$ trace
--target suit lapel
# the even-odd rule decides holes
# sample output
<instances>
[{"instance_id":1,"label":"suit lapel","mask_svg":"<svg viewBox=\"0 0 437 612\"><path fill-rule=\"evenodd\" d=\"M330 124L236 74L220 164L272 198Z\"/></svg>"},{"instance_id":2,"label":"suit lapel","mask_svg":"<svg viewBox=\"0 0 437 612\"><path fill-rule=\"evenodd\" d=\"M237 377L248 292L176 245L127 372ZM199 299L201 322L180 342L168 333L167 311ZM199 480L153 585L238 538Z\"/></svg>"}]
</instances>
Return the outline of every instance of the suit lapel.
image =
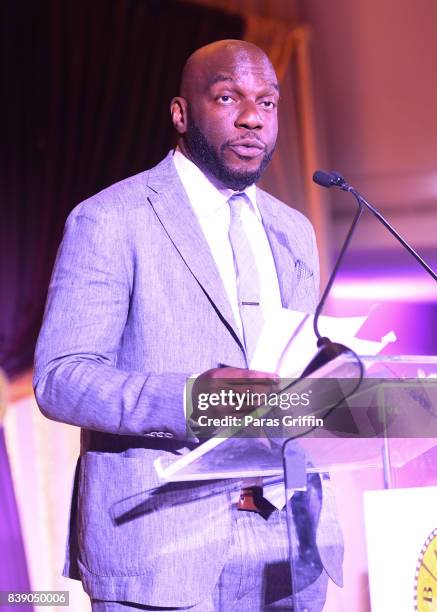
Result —
<instances>
[{"instance_id":1,"label":"suit lapel","mask_svg":"<svg viewBox=\"0 0 437 612\"><path fill-rule=\"evenodd\" d=\"M263 192L257 189L257 204L260 211L263 223L270 245L275 264L278 280L282 304L283 308L289 308L292 302L294 286L295 270L296 261L289 243L289 240L285 232L281 230L281 224L277 214L270 201Z\"/></svg>"},{"instance_id":2,"label":"suit lapel","mask_svg":"<svg viewBox=\"0 0 437 612\"><path fill-rule=\"evenodd\" d=\"M218 313L231 329L236 339L241 344L236 324L228 298L221 278L200 225L187 197L172 160L172 151L168 156L149 173L148 187L152 190L148 198L165 231L187 266L193 275L200 284Z\"/></svg>"}]
</instances>

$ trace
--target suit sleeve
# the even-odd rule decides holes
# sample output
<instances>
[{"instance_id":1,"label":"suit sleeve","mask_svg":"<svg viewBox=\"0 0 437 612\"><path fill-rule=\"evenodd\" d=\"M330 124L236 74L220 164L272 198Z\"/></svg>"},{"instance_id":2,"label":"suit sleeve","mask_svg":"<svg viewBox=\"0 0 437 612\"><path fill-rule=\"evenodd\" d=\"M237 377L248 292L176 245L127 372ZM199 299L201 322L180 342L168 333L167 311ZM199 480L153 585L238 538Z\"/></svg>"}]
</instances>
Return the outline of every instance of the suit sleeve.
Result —
<instances>
[{"instance_id":1,"label":"suit sleeve","mask_svg":"<svg viewBox=\"0 0 437 612\"><path fill-rule=\"evenodd\" d=\"M117 368L117 357L129 311L133 263L129 260L126 247L127 238L121 213L117 219L113 210L108 212L96 201L89 201L78 206L69 216L50 284L44 320L36 348L34 386L36 399L43 414L49 418L85 428L117 434L144 435L156 431L168 433L178 439L194 439L187 432L183 403L184 386L189 373L126 372Z\"/></svg>"}]
</instances>

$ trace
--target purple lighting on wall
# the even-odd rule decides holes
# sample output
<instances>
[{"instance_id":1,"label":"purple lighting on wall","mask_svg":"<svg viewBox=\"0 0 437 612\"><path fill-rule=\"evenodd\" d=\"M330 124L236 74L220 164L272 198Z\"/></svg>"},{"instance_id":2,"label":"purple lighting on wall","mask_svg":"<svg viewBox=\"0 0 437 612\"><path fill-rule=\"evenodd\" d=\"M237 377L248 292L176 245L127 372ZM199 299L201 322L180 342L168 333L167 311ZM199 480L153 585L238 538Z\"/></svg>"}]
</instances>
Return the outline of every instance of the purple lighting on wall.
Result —
<instances>
[{"instance_id":1,"label":"purple lighting on wall","mask_svg":"<svg viewBox=\"0 0 437 612\"><path fill-rule=\"evenodd\" d=\"M430 278L424 278L416 276L404 276L396 278L383 276L371 277L343 276L334 286L332 290L332 296L334 300L347 300L371 302L380 302L437 303L437 284Z\"/></svg>"},{"instance_id":2,"label":"purple lighting on wall","mask_svg":"<svg viewBox=\"0 0 437 612\"><path fill-rule=\"evenodd\" d=\"M403 355L437 355L437 283L414 263L406 254L400 250L385 252L353 252L344 269L334 284L326 313L336 316L348 316L365 315L372 311L372 315L365 325L365 337L379 341L388 331L394 330L398 341L387 346L384 353ZM426 253L426 258L435 270L436 266L436 253Z\"/></svg>"}]
</instances>

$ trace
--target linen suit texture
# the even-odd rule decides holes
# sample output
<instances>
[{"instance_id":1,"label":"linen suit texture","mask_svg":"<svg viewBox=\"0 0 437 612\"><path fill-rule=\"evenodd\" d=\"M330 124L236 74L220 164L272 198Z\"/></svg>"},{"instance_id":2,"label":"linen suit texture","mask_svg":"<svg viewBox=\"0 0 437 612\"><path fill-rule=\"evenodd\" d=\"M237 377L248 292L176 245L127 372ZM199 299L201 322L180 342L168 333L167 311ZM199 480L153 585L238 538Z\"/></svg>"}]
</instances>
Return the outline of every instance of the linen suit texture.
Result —
<instances>
[{"instance_id":1,"label":"linen suit texture","mask_svg":"<svg viewBox=\"0 0 437 612\"><path fill-rule=\"evenodd\" d=\"M69 216L50 283L44 320L36 350L34 386L39 409L49 418L81 427L81 454L77 465L72 502L65 575L81 580L91 598L134 602L164 607L194 605L209 596L219 578L230 542L231 497L236 485L234 480L161 485L153 466L154 459L167 453L184 454L197 441L186 425L183 396L186 379L194 372L202 372L224 363L243 368L248 364L220 275L175 168L170 154L156 167L115 184L78 205ZM257 202L275 262L283 307L309 312L315 309L318 296L318 258L313 230L306 217L257 188ZM329 481L323 483L323 504L317 532L317 545L323 565L331 578L341 585L342 542L334 511Z\"/></svg>"}]
</instances>

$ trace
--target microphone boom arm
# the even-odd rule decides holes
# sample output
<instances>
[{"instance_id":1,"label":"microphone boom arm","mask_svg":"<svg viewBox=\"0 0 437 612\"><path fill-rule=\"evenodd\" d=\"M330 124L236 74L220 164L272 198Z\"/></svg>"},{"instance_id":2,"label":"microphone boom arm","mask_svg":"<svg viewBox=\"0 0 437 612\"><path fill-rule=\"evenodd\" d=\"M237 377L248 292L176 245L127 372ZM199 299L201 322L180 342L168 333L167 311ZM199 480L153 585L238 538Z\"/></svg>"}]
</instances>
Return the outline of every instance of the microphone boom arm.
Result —
<instances>
[{"instance_id":1,"label":"microphone boom arm","mask_svg":"<svg viewBox=\"0 0 437 612\"><path fill-rule=\"evenodd\" d=\"M318 328L318 320L335 279L338 271L353 235L356 226L364 210L364 203L357 198L358 208L348 232L328 281L315 312L313 323L314 332L318 340L322 337Z\"/></svg>"}]
</instances>

